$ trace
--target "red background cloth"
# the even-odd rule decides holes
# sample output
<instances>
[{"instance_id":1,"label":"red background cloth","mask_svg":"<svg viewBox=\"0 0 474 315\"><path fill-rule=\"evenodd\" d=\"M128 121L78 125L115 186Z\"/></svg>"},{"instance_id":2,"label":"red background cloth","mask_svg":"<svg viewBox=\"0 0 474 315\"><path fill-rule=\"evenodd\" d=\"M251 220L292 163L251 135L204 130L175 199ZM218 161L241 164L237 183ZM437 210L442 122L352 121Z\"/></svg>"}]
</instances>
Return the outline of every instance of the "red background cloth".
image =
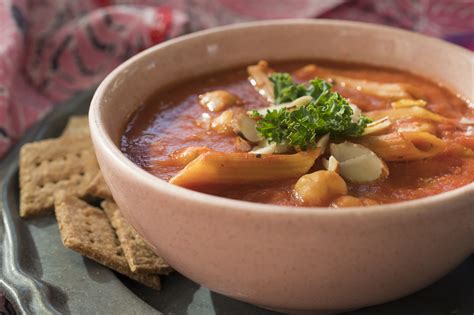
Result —
<instances>
[{"instance_id":1,"label":"red background cloth","mask_svg":"<svg viewBox=\"0 0 474 315\"><path fill-rule=\"evenodd\" d=\"M355 1L325 0L144 0L137 1L117 0L3 0L0 6L0 159L22 134L25 130L51 110L54 105L98 84L114 67L141 50L167 39L185 33L221 25L262 19L285 18L311 18L322 17L363 21L400 27L447 39L474 50L474 1L406 0L393 1L359 0Z\"/></svg>"}]
</instances>

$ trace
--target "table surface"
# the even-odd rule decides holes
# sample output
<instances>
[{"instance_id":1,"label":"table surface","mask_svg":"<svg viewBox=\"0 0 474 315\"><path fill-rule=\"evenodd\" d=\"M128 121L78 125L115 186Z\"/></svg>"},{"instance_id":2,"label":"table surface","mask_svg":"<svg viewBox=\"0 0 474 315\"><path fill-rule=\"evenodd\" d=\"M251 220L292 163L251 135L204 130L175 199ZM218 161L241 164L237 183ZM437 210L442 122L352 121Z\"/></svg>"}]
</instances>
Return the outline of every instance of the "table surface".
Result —
<instances>
[{"instance_id":1,"label":"table surface","mask_svg":"<svg viewBox=\"0 0 474 315\"><path fill-rule=\"evenodd\" d=\"M92 91L80 95L48 116L43 121L28 132L19 144L0 164L0 175L2 187L0 198L0 205L3 219L0 224L0 257L2 261L0 269L0 288L12 302L19 313L64 314L90 314L94 313L117 314L155 314L161 312L168 314L249 314L262 315L275 313L214 293L176 273L164 278L162 292L154 291L121 276L104 267L65 248L62 244L56 222L53 215L24 221L18 217L18 149L21 143L59 135L70 114L86 114ZM474 315L474 256L471 256L455 270L431 286L414 294L396 301L347 313L346 315L398 314L465 315Z\"/></svg>"}]
</instances>

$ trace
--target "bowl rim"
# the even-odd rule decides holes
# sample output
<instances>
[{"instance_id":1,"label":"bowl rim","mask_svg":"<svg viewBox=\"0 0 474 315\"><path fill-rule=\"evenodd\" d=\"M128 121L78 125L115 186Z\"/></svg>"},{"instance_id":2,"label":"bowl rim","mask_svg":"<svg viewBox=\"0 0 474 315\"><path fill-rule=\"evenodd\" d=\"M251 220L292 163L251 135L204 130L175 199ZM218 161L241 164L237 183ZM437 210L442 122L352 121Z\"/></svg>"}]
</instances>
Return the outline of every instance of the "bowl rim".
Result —
<instances>
[{"instance_id":1,"label":"bowl rim","mask_svg":"<svg viewBox=\"0 0 474 315\"><path fill-rule=\"evenodd\" d=\"M459 54L463 54L472 60L474 66L474 54L466 49L442 40L398 28L369 23L330 19L280 19L278 20L266 20L234 24L212 28L180 36L151 47L130 58L118 66L102 81L94 94L89 111L89 122L91 133L99 140L103 150L117 162L121 169L125 170L145 184L174 197L204 204L210 207L216 207L256 213L264 213L302 215L322 215L337 216L351 214L357 214L386 213L396 211L408 211L413 212L414 209L428 209L439 203L451 203L464 197L474 192L474 182L449 191L413 200L371 206L339 208L335 211L328 211L329 207L303 207L266 204L227 198L196 191L171 184L155 176L141 168L126 157L112 140L101 122L102 118L99 109L103 93L118 75L139 60L165 47L191 39L217 33L240 29L280 25L301 25L305 24L342 26L363 29L382 29L389 32L401 34L425 41L431 41L436 45L448 45Z\"/></svg>"}]
</instances>

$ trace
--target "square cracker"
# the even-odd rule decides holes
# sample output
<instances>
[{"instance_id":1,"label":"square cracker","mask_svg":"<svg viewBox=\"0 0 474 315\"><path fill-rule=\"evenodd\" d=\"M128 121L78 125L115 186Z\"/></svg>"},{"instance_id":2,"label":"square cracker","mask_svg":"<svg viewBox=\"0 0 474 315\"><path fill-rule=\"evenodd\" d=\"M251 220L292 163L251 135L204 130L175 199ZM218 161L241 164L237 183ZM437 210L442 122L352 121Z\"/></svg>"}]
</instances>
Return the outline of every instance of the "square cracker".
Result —
<instances>
[{"instance_id":1,"label":"square cracker","mask_svg":"<svg viewBox=\"0 0 474 315\"><path fill-rule=\"evenodd\" d=\"M104 200L101 205L115 230L130 268L134 272L142 272L164 274L169 274L172 270L170 266L160 257L155 254L133 228L133 227L126 222L115 202L108 200Z\"/></svg>"},{"instance_id":2,"label":"square cracker","mask_svg":"<svg viewBox=\"0 0 474 315\"><path fill-rule=\"evenodd\" d=\"M61 190L65 190L72 195L82 195L86 187L98 172L98 166L89 135L81 137L69 137L45 140L26 144L21 148L20 155L20 169L19 173L20 191L20 216L24 218L48 213L52 212L54 204L54 193Z\"/></svg>"},{"instance_id":3,"label":"square cracker","mask_svg":"<svg viewBox=\"0 0 474 315\"><path fill-rule=\"evenodd\" d=\"M70 117L66 126L61 136L62 137L74 137L89 136L90 134L89 126L88 117L87 115L83 115L79 116L72 116Z\"/></svg>"},{"instance_id":4,"label":"square cracker","mask_svg":"<svg viewBox=\"0 0 474 315\"><path fill-rule=\"evenodd\" d=\"M132 279L156 289L160 289L160 279L157 274L135 273L132 272L125 258L119 241L116 234L103 210L92 206L81 200L76 197L70 196L63 192L56 194L55 207L55 211L63 244L68 248Z\"/></svg>"},{"instance_id":5,"label":"square cracker","mask_svg":"<svg viewBox=\"0 0 474 315\"><path fill-rule=\"evenodd\" d=\"M89 184L86 188L85 192L85 196L98 198L103 199L113 199L112 195L103 177L101 172L99 171L92 181Z\"/></svg>"}]
</instances>

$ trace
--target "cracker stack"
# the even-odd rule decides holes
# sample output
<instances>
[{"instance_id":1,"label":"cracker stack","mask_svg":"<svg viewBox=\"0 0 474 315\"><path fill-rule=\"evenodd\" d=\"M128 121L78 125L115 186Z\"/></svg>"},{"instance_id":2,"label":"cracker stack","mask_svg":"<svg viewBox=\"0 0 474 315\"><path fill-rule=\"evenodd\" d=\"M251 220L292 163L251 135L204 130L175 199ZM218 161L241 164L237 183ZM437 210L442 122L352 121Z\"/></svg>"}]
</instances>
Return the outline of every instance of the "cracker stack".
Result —
<instances>
[{"instance_id":1,"label":"cracker stack","mask_svg":"<svg viewBox=\"0 0 474 315\"><path fill-rule=\"evenodd\" d=\"M171 271L170 266L160 257L154 253L137 233L125 220L119 210L118 206L112 201L108 200L104 200L101 205L109 219L112 226L115 230L122 247L124 254L132 272L167 274Z\"/></svg>"},{"instance_id":2,"label":"cracker stack","mask_svg":"<svg viewBox=\"0 0 474 315\"><path fill-rule=\"evenodd\" d=\"M61 137L25 144L20 151L20 217L27 218L55 212L63 242L65 246L101 264L143 284L156 289L160 288L159 274L167 274L173 270L163 259L155 254L131 226L125 221L108 188L99 170L92 145L86 116L72 116ZM103 200L100 208L90 204L85 200Z\"/></svg>"}]
</instances>

